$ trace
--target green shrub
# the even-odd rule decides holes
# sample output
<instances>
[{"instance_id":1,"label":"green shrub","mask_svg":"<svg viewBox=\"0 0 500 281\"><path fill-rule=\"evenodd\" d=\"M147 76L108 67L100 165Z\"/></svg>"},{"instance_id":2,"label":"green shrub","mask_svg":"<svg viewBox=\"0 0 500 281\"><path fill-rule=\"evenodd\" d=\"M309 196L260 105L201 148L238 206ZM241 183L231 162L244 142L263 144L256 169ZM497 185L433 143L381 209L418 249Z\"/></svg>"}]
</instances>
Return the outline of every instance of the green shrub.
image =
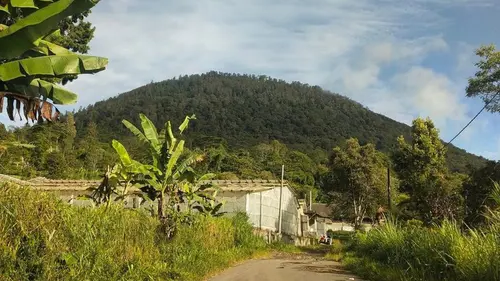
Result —
<instances>
[{"instance_id":1,"label":"green shrub","mask_svg":"<svg viewBox=\"0 0 500 281\"><path fill-rule=\"evenodd\" d=\"M390 222L380 228L372 230L368 233L358 233L351 248L356 256L347 260L348 266L370 280L452 280L456 281L489 280L500 280L500 233L491 231L490 232L472 231L464 234L456 224L449 222L444 222L440 227L427 228L421 227L419 223L412 222L403 226ZM381 272L391 271L391 276L397 276L392 279L388 277L376 277L387 275Z\"/></svg>"},{"instance_id":2,"label":"green shrub","mask_svg":"<svg viewBox=\"0 0 500 281\"><path fill-rule=\"evenodd\" d=\"M159 223L146 212L139 210L129 210L116 206L93 208L73 207L61 202L51 195L13 186L0 186L0 281L37 280L198 280L215 270L221 269L240 259L247 258L265 246L263 240L252 235L252 228L240 215L233 218L215 218L203 216L195 216L193 225L180 225L176 237L169 242L159 230Z\"/></svg>"}]
</instances>

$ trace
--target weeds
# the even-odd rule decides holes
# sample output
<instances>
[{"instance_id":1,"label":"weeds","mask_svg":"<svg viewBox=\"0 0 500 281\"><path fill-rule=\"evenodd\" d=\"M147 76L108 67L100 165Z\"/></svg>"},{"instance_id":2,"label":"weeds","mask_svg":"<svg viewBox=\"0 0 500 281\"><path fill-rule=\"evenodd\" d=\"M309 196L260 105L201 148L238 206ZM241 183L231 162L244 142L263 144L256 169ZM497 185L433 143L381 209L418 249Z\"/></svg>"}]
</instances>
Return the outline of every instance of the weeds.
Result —
<instances>
[{"instance_id":1,"label":"weeds","mask_svg":"<svg viewBox=\"0 0 500 281\"><path fill-rule=\"evenodd\" d=\"M240 214L232 218L216 218L204 216L195 216L193 225L179 225L177 237L169 241L159 229L160 223L144 211L128 210L112 204L104 211L106 207L90 208L77 208L67 205L50 195L12 186L0 186L0 280L175 280L200 280L206 275L265 249L265 241L252 235L252 228L247 222L247 216Z\"/></svg>"},{"instance_id":2,"label":"weeds","mask_svg":"<svg viewBox=\"0 0 500 281\"><path fill-rule=\"evenodd\" d=\"M470 230L466 233L462 232L456 224L449 222L445 222L440 226L436 226L432 228L425 228L414 224L402 225L394 222L390 222L379 229L373 230L365 234L358 234L350 250L355 254L348 257L344 260L347 266L363 277L373 280L437 280L469 281L478 280L500 280L500 233L496 231L493 225L489 231Z\"/></svg>"}]
</instances>

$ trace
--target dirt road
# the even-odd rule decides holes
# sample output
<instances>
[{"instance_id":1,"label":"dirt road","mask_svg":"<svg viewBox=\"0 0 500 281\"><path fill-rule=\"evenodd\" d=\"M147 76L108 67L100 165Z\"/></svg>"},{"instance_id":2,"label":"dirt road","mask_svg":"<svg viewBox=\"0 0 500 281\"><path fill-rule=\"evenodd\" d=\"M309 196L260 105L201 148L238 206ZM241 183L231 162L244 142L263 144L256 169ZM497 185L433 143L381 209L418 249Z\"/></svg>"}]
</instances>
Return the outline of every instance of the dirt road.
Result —
<instances>
[{"instance_id":1,"label":"dirt road","mask_svg":"<svg viewBox=\"0 0 500 281\"><path fill-rule=\"evenodd\" d=\"M340 264L336 262L323 260L310 257L301 259L282 259L278 258L259 260L252 260L232 268L209 280L210 281L287 281L341 281L350 280L360 281L362 280L343 270Z\"/></svg>"}]
</instances>

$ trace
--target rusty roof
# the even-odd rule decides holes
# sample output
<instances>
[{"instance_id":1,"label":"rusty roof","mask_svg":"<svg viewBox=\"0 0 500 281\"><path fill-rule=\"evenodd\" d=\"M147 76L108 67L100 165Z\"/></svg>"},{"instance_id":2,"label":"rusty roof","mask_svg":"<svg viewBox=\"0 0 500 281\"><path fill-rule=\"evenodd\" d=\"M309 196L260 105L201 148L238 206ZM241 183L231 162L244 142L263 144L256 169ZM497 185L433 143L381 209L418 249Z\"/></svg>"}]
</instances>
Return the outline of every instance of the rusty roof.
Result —
<instances>
[{"instance_id":1,"label":"rusty roof","mask_svg":"<svg viewBox=\"0 0 500 281\"><path fill-rule=\"evenodd\" d=\"M311 213L323 218L331 218L333 217L333 213L332 208L330 205L323 203L312 203L311 209L313 209L307 212L310 213Z\"/></svg>"},{"instance_id":2,"label":"rusty roof","mask_svg":"<svg viewBox=\"0 0 500 281\"><path fill-rule=\"evenodd\" d=\"M15 183L21 185L31 187L38 190L55 191L82 191L87 189L90 187L96 187L100 185L101 180L68 180L50 179L39 177L28 180L20 180L14 177L5 175L0 175L0 181L6 181ZM255 179L253 180L209 180L201 182L201 184L212 184L217 187L222 191L231 192L247 192L249 193L269 190L281 186L281 181L277 180L269 180ZM289 187L287 182L283 181L283 187Z\"/></svg>"},{"instance_id":3,"label":"rusty roof","mask_svg":"<svg viewBox=\"0 0 500 281\"><path fill-rule=\"evenodd\" d=\"M264 191L276 188L281 186L281 181L277 180L266 180L257 179L253 180L210 180L202 182L202 184L212 184L217 187L222 191L231 192L246 192L250 193ZM284 187L288 187L288 183L284 180L283 185Z\"/></svg>"}]
</instances>

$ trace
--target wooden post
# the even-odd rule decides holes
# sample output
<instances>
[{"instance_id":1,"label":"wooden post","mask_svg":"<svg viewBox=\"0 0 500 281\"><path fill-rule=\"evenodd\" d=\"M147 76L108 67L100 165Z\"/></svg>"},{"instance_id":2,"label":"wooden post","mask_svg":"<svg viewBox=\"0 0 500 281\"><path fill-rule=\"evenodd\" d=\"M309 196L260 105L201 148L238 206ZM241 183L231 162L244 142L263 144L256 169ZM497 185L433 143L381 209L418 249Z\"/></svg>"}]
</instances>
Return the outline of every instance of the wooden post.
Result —
<instances>
[{"instance_id":1,"label":"wooden post","mask_svg":"<svg viewBox=\"0 0 500 281\"><path fill-rule=\"evenodd\" d=\"M387 186L388 202L388 207L390 211L392 209L391 194L391 184L390 171L390 167L388 167L387 170Z\"/></svg>"},{"instance_id":2,"label":"wooden post","mask_svg":"<svg viewBox=\"0 0 500 281\"><path fill-rule=\"evenodd\" d=\"M259 228L262 229L262 196L263 192L261 190L260 195L260 204L259 219Z\"/></svg>"},{"instance_id":3,"label":"wooden post","mask_svg":"<svg viewBox=\"0 0 500 281\"><path fill-rule=\"evenodd\" d=\"M282 234L281 233L282 225L282 195L284 176L284 165L282 165L281 183L280 187L279 204L279 216L278 221L279 219L278 226L278 233Z\"/></svg>"},{"instance_id":4,"label":"wooden post","mask_svg":"<svg viewBox=\"0 0 500 281\"><path fill-rule=\"evenodd\" d=\"M309 193L309 211L312 211L312 190L310 190Z\"/></svg>"}]
</instances>

